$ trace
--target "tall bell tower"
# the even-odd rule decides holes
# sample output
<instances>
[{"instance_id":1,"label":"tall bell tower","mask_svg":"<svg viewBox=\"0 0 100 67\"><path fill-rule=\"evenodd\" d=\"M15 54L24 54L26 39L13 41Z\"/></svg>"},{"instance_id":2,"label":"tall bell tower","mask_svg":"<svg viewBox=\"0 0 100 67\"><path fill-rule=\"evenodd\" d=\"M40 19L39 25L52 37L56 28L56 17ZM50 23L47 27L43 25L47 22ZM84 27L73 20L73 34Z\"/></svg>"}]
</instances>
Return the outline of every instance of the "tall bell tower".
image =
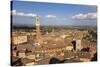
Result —
<instances>
[{"instance_id":1,"label":"tall bell tower","mask_svg":"<svg viewBox=\"0 0 100 67\"><path fill-rule=\"evenodd\" d=\"M35 19L36 19L35 23L36 27L36 36L37 40L40 39L41 34L40 31L40 17L37 15Z\"/></svg>"},{"instance_id":2,"label":"tall bell tower","mask_svg":"<svg viewBox=\"0 0 100 67\"><path fill-rule=\"evenodd\" d=\"M40 17L38 15L35 17L35 21L36 31L36 41L35 45L37 46L40 45L41 40L41 36L40 27Z\"/></svg>"}]
</instances>

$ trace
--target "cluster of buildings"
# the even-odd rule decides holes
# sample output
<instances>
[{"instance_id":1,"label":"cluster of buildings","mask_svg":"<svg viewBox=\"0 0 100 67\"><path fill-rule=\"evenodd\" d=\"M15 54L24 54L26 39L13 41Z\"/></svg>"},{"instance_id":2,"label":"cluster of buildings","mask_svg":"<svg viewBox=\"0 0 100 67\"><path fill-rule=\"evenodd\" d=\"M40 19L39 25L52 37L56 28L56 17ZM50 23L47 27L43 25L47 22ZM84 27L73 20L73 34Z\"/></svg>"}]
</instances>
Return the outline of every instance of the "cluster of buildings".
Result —
<instances>
[{"instance_id":1,"label":"cluster of buildings","mask_svg":"<svg viewBox=\"0 0 100 67\"><path fill-rule=\"evenodd\" d=\"M12 32L12 39L11 43L12 48L11 49L12 65L31 65L44 64L48 64L51 58L54 57L59 58L61 60L66 60L67 63L67 59L71 59L71 60L73 59L77 61L83 61L81 62L87 61L91 61L91 59L96 52L96 43L94 42L83 41L84 34L84 32L86 36L87 32L87 31L71 30L67 30L67 33L65 30L65 33L62 33L62 31L58 33L56 32L47 33L43 35L41 34L40 29L40 21L39 16L36 16L36 24L35 22L36 27L36 31L34 32ZM86 48L89 47L89 51L82 51L83 48ZM55 34L57 33L57 35Z\"/></svg>"}]
</instances>

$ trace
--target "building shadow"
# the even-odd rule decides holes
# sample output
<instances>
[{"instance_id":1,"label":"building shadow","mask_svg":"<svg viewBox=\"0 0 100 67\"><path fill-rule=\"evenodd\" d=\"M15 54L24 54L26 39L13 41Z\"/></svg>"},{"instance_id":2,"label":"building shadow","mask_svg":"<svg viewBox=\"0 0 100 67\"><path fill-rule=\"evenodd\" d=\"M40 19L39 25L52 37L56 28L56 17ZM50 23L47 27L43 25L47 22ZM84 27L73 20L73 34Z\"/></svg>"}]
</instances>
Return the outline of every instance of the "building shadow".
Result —
<instances>
[{"instance_id":1,"label":"building shadow","mask_svg":"<svg viewBox=\"0 0 100 67\"><path fill-rule=\"evenodd\" d=\"M64 63L65 60L60 60L56 58L54 58L54 57L50 59L49 64L53 64Z\"/></svg>"}]
</instances>

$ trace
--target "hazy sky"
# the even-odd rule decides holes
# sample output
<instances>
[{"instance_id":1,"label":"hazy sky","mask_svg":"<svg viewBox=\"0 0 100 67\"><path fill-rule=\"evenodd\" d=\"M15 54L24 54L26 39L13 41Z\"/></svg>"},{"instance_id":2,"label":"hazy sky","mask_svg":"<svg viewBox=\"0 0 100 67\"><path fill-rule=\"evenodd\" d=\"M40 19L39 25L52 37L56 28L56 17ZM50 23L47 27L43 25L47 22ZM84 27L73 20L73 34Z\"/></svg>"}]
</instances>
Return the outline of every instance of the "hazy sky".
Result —
<instances>
[{"instance_id":1,"label":"hazy sky","mask_svg":"<svg viewBox=\"0 0 100 67\"><path fill-rule=\"evenodd\" d=\"M93 26L97 24L97 7L92 5L81 5L65 4L49 3L35 2L19 1L17 1L13 0L11 12L12 12L12 19L13 24L24 25L34 25L35 22L34 17L38 14L40 16L40 20L42 21L40 21L42 25L91 25Z\"/></svg>"}]
</instances>

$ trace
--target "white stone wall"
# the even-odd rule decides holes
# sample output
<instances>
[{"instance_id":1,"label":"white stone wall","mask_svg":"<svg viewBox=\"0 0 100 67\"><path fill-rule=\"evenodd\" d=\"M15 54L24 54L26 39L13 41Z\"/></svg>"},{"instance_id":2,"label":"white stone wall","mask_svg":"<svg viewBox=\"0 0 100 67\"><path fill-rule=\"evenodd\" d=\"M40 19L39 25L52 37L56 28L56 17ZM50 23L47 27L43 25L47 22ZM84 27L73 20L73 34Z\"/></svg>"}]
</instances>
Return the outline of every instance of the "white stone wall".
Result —
<instances>
[{"instance_id":1,"label":"white stone wall","mask_svg":"<svg viewBox=\"0 0 100 67\"><path fill-rule=\"evenodd\" d=\"M19 53L19 58L25 58L25 53Z\"/></svg>"},{"instance_id":2,"label":"white stone wall","mask_svg":"<svg viewBox=\"0 0 100 67\"><path fill-rule=\"evenodd\" d=\"M12 38L13 40L12 39L13 43L14 44L20 44L26 42L27 42L27 36L16 36Z\"/></svg>"},{"instance_id":3,"label":"white stone wall","mask_svg":"<svg viewBox=\"0 0 100 67\"><path fill-rule=\"evenodd\" d=\"M76 50L81 50L81 40L79 39L80 40L76 40Z\"/></svg>"}]
</instances>

